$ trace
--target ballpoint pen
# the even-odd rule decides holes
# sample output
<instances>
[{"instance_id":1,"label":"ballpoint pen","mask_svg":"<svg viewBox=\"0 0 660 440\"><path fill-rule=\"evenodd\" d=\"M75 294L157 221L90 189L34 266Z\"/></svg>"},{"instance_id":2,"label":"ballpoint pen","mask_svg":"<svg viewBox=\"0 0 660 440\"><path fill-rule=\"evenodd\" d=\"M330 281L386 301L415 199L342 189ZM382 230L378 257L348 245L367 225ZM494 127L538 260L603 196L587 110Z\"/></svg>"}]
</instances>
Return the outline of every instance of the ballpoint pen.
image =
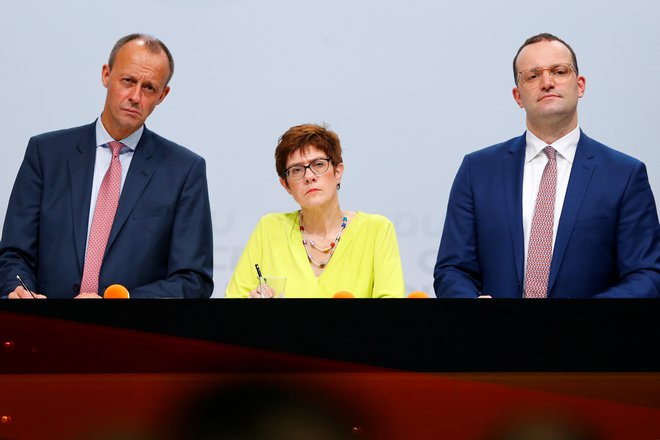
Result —
<instances>
[{"instance_id":1,"label":"ballpoint pen","mask_svg":"<svg viewBox=\"0 0 660 440\"><path fill-rule=\"evenodd\" d=\"M19 275L16 275L16 277L19 281L22 286L32 297L32 298L36 298L36 296L34 294L27 286Z\"/></svg>"},{"instance_id":2,"label":"ballpoint pen","mask_svg":"<svg viewBox=\"0 0 660 440\"><path fill-rule=\"evenodd\" d=\"M263 286L267 286L267 282L265 278L263 278L262 273L260 269L258 262L256 265L255 263L255 267L259 280L259 284L260 290L258 291L261 297L264 297L264 295L261 291L262 285L262 279L263 281Z\"/></svg>"}]
</instances>

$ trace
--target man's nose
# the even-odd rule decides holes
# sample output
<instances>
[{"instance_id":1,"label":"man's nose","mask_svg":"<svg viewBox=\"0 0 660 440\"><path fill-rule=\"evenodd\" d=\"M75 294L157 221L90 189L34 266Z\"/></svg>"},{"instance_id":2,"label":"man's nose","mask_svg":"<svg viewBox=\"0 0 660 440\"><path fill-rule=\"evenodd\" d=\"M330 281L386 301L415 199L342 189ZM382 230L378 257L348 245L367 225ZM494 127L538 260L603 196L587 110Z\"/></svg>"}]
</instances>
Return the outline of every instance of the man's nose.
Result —
<instances>
[{"instance_id":1,"label":"man's nose","mask_svg":"<svg viewBox=\"0 0 660 440\"><path fill-rule=\"evenodd\" d=\"M545 89L552 87L554 87L554 79L548 70L543 70L541 74L542 87Z\"/></svg>"},{"instance_id":2,"label":"man's nose","mask_svg":"<svg viewBox=\"0 0 660 440\"><path fill-rule=\"evenodd\" d=\"M137 86L132 89L131 95L130 93L129 98L132 102L136 102L136 103L140 101L142 96L142 91L141 87Z\"/></svg>"}]
</instances>

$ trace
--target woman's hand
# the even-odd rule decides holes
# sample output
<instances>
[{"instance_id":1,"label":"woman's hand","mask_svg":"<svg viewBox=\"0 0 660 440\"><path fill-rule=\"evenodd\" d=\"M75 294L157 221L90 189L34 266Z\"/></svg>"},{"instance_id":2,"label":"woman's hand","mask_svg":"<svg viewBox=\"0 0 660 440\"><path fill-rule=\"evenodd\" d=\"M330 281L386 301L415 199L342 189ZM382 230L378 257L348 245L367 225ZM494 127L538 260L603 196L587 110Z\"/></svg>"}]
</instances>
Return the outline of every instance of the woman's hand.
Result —
<instances>
[{"instance_id":1,"label":"woman's hand","mask_svg":"<svg viewBox=\"0 0 660 440\"><path fill-rule=\"evenodd\" d=\"M249 298L255 298L259 299L264 298L272 298L275 293L267 284L257 287L257 288L249 293Z\"/></svg>"}]
</instances>

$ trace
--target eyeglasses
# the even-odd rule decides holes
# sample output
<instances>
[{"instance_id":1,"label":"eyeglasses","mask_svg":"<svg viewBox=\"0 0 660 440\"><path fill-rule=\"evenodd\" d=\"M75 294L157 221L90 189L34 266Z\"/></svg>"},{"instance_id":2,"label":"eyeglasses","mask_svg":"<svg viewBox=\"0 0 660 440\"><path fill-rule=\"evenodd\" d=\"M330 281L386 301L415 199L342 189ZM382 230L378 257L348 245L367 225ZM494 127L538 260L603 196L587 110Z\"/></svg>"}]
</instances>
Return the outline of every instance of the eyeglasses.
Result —
<instances>
[{"instance_id":1,"label":"eyeglasses","mask_svg":"<svg viewBox=\"0 0 660 440\"><path fill-rule=\"evenodd\" d=\"M307 168L308 169L317 176L323 175L327 171L332 160L328 158L319 158L314 160L309 164L305 166L301 165L295 165L290 167L285 170L285 174L292 180L297 181L303 179L306 173Z\"/></svg>"},{"instance_id":2,"label":"eyeglasses","mask_svg":"<svg viewBox=\"0 0 660 440\"><path fill-rule=\"evenodd\" d=\"M543 78L543 72L547 70L554 82L559 84L564 83L571 77L571 71L576 71L573 65L569 63L559 63L546 67L535 67L518 72L518 79L525 87L529 89L538 87L541 83Z\"/></svg>"}]
</instances>

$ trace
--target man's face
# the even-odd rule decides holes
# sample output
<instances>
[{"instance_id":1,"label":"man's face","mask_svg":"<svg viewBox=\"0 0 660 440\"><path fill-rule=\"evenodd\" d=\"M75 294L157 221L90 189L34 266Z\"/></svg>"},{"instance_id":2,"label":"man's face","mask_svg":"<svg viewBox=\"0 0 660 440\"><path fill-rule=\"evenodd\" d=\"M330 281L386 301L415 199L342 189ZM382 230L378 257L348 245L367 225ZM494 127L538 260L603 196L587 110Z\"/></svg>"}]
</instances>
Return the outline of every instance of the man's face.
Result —
<instances>
[{"instance_id":1,"label":"man's face","mask_svg":"<svg viewBox=\"0 0 660 440\"><path fill-rule=\"evenodd\" d=\"M118 140L126 137L142 126L155 107L161 103L170 90L166 84L169 74L169 63L165 52L153 53L147 48L142 41L135 40L128 43L117 52L112 70L108 65L104 65L102 71L102 81L107 90L106 100L102 116L103 125L111 136Z\"/></svg>"},{"instance_id":2,"label":"man's face","mask_svg":"<svg viewBox=\"0 0 660 440\"><path fill-rule=\"evenodd\" d=\"M538 126L569 121L577 123L577 102L584 94L586 82L585 77L579 76L572 70L565 82L559 83L554 79L549 70L543 69L560 63L573 64L570 50L559 41L542 41L524 47L517 58L517 73L534 68L540 68L540 82L534 86L526 85L519 79L518 84L513 90L513 96L520 107L525 109L527 117L528 125Z\"/></svg>"}]
</instances>

